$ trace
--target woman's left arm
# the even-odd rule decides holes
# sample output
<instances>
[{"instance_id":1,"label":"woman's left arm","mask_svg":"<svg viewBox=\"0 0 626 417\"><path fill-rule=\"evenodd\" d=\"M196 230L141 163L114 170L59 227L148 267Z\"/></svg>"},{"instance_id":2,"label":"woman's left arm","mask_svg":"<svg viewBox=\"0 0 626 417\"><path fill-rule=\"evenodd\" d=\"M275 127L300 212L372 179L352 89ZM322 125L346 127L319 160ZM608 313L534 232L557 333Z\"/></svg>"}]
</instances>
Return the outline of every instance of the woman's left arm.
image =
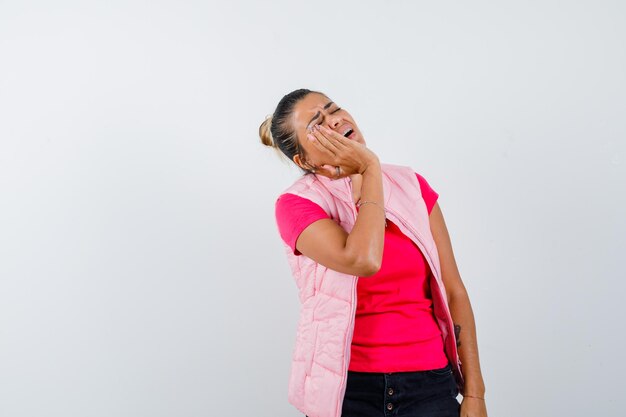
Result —
<instances>
[{"instance_id":1,"label":"woman's left arm","mask_svg":"<svg viewBox=\"0 0 626 417\"><path fill-rule=\"evenodd\" d=\"M479 397L484 398L485 388L480 367L474 316L467 291L461 279L455 259L448 231L439 205L437 202L433 207L430 214L430 226L439 256L442 277L446 290L449 307L458 335L457 344L465 383L463 392L464 398L461 408L461 416L482 417L487 417L485 401L473 397Z\"/></svg>"}]
</instances>

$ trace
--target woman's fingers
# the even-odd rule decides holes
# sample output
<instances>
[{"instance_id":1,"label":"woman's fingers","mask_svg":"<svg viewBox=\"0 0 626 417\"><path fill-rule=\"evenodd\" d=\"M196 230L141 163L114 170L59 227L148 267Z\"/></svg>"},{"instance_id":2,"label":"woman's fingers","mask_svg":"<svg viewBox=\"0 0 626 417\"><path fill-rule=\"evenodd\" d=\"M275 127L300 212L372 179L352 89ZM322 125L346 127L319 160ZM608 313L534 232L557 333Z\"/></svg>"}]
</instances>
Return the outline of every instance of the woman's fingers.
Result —
<instances>
[{"instance_id":1,"label":"woman's fingers","mask_svg":"<svg viewBox=\"0 0 626 417\"><path fill-rule=\"evenodd\" d=\"M331 165L325 164L316 168L316 174L321 172L321 174L327 177L332 179L336 179L336 168Z\"/></svg>"},{"instance_id":2,"label":"woman's fingers","mask_svg":"<svg viewBox=\"0 0 626 417\"><path fill-rule=\"evenodd\" d=\"M307 133L307 137L315 147L325 154L329 156L333 160L335 156L335 152L330 149L329 146L324 144L323 141L325 139L321 139L313 132L311 133Z\"/></svg>"},{"instance_id":3,"label":"woman's fingers","mask_svg":"<svg viewBox=\"0 0 626 417\"><path fill-rule=\"evenodd\" d=\"M334 154L337 154L339 150L336 140L334 140L328 137L330 135L324 133L320 128L319 125L315 125L312 130L315 137L320 143L328 149Z\"/></svg>"},{"instance_id":4,"label":"woman's fingers","mask_svg":"<svg viewBox=\"0 0 626 417\"><path fill-rule=\"evenodd\" d=\"M337 179L354 172L360 172L360 168L363 164L361 160L364 146L358 143L344 137L337 132L326 127L317 125L307 132L307 138L312 141L315 147L328 157L322 157L319 165L315 167L316 173L333 179ZM336 167L340 167L343 171L337 174Z\"/></svg>"},{"instance_id":5,"label":"woman's fingers","mask_svg":"<svg viewBox=\"0 0 626 417\"><path fill-rule=\"evenodd\" d=\"M330 142L336 147L340 149L347 146L347 139L339 133L324 126L319 126L321 127L321 131Z\"/></svg>"},{"instance_id":6,"label":"woman's fingers","mask_svg":"<svg viewBox=\"0 0 626 417\"><path fill-rule=\"evenodd\" d=\"M315 126L318 127L320 132L328 142L334 149L342 150L346 149L348 140L337 132L333 130L321 125Z\"/></svg>"}]
</instances>

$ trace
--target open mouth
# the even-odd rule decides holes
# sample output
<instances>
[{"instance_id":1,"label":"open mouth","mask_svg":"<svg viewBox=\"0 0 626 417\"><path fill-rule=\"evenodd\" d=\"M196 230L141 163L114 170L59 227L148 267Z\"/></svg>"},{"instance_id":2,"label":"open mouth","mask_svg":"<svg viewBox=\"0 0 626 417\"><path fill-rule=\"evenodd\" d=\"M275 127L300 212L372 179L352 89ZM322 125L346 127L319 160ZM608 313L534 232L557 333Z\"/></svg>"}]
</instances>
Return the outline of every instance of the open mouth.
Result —
<instances>
[{"instance_id":1,"label":"open mouth","mask_svg":"<svg viewBox=\"0 0 626 417\"><path fill-rule=\"evenodd\" d=\"M344 132L343 136L347 138L351 138L349 137L354 133L353 129L349 129L345 132Z\"/></svg>"}]
</instances>

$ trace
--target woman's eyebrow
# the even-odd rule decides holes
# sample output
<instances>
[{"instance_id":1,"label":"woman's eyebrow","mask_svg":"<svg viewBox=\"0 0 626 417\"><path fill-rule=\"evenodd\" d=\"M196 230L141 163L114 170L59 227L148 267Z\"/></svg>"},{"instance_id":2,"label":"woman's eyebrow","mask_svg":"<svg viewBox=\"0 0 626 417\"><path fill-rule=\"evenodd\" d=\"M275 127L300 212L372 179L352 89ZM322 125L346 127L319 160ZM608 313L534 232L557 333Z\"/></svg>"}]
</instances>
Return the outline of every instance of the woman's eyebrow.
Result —
<instances>
[{"instance_id":1,"label":"woman's eyebrow","mask_svg":"<svg viewBox=\"0 0 626 417\"><path fill-rule=\"evenodd\" d=\"M307 125L307 129L311 122L312 122L320 116L320 112L318 111L309 122ZM323 108L324 110L330 107L330 106L335 103L331 102L327 103Z\"/></svg>"}]
</instances>

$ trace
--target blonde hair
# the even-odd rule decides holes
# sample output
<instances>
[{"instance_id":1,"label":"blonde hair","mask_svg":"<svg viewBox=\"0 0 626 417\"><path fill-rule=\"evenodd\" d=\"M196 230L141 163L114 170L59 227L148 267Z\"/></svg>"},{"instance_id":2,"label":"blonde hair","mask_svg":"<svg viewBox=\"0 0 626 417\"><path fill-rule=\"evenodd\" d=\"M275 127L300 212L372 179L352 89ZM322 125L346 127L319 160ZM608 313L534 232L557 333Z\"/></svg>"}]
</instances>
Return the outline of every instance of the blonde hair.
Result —
<instances>
[{"instance_id":1,"label":"blonde hair","mask_svg":"<svg viewBox=\"0 0 626 417\"><path fill-rule=\"evenodd\" d=\"M261 124L259 128L259 135L263 144L271 147L278 148L274 142L271 132L271 125L273 116L269 115Z\"/></svg>"}]
</instances>

